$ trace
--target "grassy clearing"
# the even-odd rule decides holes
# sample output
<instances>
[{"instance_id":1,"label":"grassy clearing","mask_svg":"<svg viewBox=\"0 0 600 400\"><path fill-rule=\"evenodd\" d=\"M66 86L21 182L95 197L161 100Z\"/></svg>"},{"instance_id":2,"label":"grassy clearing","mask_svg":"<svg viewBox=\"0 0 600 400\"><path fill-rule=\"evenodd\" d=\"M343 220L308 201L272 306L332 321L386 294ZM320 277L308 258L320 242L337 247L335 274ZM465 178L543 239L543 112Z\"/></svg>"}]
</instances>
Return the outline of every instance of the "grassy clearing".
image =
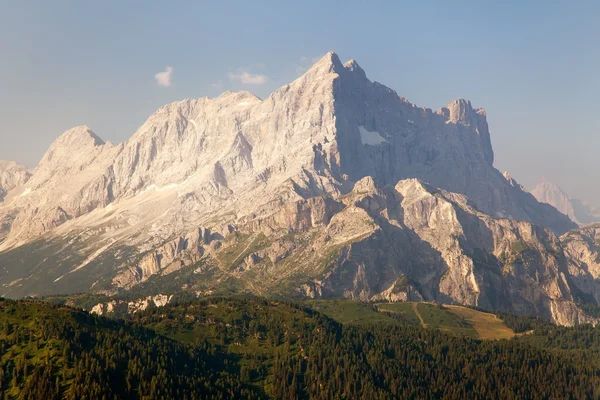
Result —
<instances>
[{"instance_id":1,"label":"grassy clearing","mask_svg":"<svg viewBox=\"0 0 600 400\"><path fill-rule=\"evenodd\" d=\"M419 313L426 327L438 329L456 335L477 338L478 334L474 327L460 317L453 313L444 306L426 303L415 303L415 311Z\"/></svg>"},{"instance_id":2,"label":"grassy clearing","mask_svg":"<svg viewBox=\"0 0 600 400\"><path fill-rule=\"evenodd\" d=\"M400 314L403 320L412 324L419 324L426 328L432 328L437 329L460 336L465 336L485 340L491 340L508 339L515 336L514 332L509 328L498 318L494 314L478 311L464 307L452 305L438 305L427 303L400 302L396 303L389 303L377 304L378 310L382 312L390 312Z\"/></svg>"},{"instance_id":3,"label":"grassy clearing","mask_svg":"<svg viewBox=\"0 0 600 400\"><path fill-rule=\"evenodd\" d=\"M378 311L398 314L405 320L411 324L417 325L421 324L419 317L415 314L414 307L416 303L404 302L399 302L395 303L389 303L377 304Z\"/></svg>"},{"instance_id":4,"label":"grassy clearing","mask_svg":"<svg viewBox=\"0 0 600 400\"><path fill-rule=\"evenodd\" d=\"M485 340L509 339L515 336L514 332L493 314L483 312L464 307L451 305L439 305L428 303L402 302L372 304L359 301L343 299L333 299L329 300L309 300L305 304L343 324L367 325L373 323L377 323L421 325L425 328L436 329L458 336L463 336ZM389 314L395 314L398 318Z\"/></svg>"},{"instance_id":5,"label":"grassy clearing","mask_svg":"<svg viewBox=\"0 0 600 400\"><path fill-rule=\"evenodd\" d=\"M445 306L448 310L468 323L476 330L478 338L486 340L492 340L509 339L515 336L515 333L502 322L496 315L479 311L464 307L452 305Z\"/></svg>"},{"instance_id":6,"label":"grassy clearing","mask_svg":"<svg viewBox=\"0 0 600 400\"><path fill-rule=\"evenodd\" d=\"M333 299L331 300L310 300L306 302L308 306L343 324L358 324L360 325L374 323L398 323L395 319L377 311L377 308L369 303L359 301L342 299Z\"/></svg>"}]
</instances>

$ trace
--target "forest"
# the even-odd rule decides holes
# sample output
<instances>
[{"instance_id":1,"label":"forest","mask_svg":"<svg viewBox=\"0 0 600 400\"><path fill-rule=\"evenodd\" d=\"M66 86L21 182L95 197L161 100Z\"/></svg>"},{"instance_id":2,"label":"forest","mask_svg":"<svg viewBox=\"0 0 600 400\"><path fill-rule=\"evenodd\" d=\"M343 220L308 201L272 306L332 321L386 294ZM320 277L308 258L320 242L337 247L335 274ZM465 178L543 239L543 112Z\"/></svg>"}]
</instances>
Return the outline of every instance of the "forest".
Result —
<instances>
[{"instance_id":1,"label":"forest","mask_svg":"<svg viewBox=\"0 0 600 400\"><path fill-rule=\"evenodd\" d=\"M363 323L341 322L319 311L311 304L251 297L212 297L180 302L134 314L126 319L109 319L62 305L30 300L0 300L0 396L5 399L195 399L265 398L286 399L457 399L600 399L600 328L584 325L571 328L558 327L539 319L502 315L503 322L516 332L529 332L507 340L482 340L412 323L405 318L374 318Z\"/></svg>"}]
</instances>

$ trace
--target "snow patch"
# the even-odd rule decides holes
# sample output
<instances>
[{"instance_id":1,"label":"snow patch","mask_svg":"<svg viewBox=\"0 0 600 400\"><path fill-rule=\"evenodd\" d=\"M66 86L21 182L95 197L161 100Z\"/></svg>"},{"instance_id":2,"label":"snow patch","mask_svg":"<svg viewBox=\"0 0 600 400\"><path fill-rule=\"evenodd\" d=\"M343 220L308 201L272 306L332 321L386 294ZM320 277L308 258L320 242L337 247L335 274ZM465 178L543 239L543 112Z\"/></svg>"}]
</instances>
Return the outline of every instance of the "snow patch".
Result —
<instances>
[{"instance_id":1,"label":"snow patch","mask_svg":"<svg viewBox=\"0 0 600 400\"><path fill-rule=\"evenodd\" d=\"M243 102L238 103L238 106L246 106L250 104L250 103L246 101L241 101Z\"/></svg>"},{"instance_id":2,"label":"snow patch","mask_svg":"<svg viewBox=\"0 0 600 400\"><path fill-rule=\"evenodd\" d=\"M362 126L358 126L359 130L362 144L374 146L389 142L378 132L376 131L369 131Z\"/></svg>"},{"instance_id":3,"label":"snow patch","mask_svg":"<svg viewBox=\"0 0 600 400\"><path fill-rule=\"evenodd\" d=\"M22 192L24 193L21 193L20 197L24 197L28 195L32 192L31 188L27 188Z\"/></svg>"}]
</instances>

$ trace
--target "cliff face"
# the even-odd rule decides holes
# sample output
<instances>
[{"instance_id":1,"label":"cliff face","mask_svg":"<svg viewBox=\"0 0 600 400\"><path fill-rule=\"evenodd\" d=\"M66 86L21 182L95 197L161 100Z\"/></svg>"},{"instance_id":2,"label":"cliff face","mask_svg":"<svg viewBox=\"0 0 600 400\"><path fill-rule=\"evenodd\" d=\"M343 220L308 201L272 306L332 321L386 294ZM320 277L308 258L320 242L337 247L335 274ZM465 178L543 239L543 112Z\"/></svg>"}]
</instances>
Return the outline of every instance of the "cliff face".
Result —
<instances>
[{"instance_id":1,"label":"cliff face","mask_svg":"<svg viewBox=\"0 0 600 400\"><path fill-rule=\"evenodd\" d=\"M319 207L310 210L327 217L315 219L318 223L306 228L306 233L297 235L312 238L302 247L289 244L276 234L283 228L296 233L295 226L262 224L264 240L236 266L236 276L243 281L255 279L254 284L265 287L264 283L272 281L273 288L296 286L302 281L296 276L290 275L289 266L301 263L305 281L300 287L301 294L313 297L346 297L368 299L432 300L445 303L456 303L544 316L562 324L593 321L575 306L572 291L576 291L569 279L569 267L558 238L550 231L527 222L493 218L474 209L465 196L436 189L416 179L402 180L393 187L380 187L368 176L358 182L350 193L340 199L341 206L327 214ZM215 258L221 260L221 252Z\"/></svg>"},{"instance_id":2,"label":"cliff face","mask_svg":"<svg viewBox=\"0 0 600 400\"><path fill-rule=\"evenodd\" d=\"M205 264L218 269L207 281L208 286L230 279L255 292L274 290L314 296L339 296L367 298L406 289L403 295L550 315L554 320L576 321L583 317L573 308L570 318L551 310L573 305L568 279L560 276L569 272L556 237L576 225L549 205L539 203L511 179L507 179L493 167L493 154L485 112L460 99L437 111L417 107L379 83L370 81L355 61L342 64L335 53L328 53L301 77L262 100L247 92L227 92L215 99L190 99L164 106L151 116L128 141L116 146L101 140L87 127L76 127L59 137L24 184L14 185L0 205L0 264L9 266L0 276L5 294L12 295L93 290L111 291L134 287L158 276L182 274L189 265ZM527 257L511 253L512 243L525 245Z\"/></svg>"},{"instance_id":3,"label":"cliff face","mask_svg":"<svg viewBox=\"0 0 600 400\"><path fill-rule=\"evenodd\" d=\"M600 304L600 224L595 224L575 230L569 232L561 237L562 243L569 262L569 274L573 282L578 289L577 295L579 303L596 304Z\"/></svg>"}]
</instances>

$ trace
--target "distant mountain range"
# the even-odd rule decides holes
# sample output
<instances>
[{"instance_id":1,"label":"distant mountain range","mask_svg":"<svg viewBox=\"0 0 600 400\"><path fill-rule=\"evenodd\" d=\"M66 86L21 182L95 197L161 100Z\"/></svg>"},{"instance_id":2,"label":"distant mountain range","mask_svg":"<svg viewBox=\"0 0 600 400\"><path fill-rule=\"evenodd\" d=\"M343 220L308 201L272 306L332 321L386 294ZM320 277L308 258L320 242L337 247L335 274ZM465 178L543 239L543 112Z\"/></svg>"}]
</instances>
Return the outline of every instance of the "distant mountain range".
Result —
<instances>
[{"instance_id":1,"label":"distant mountain range","mask_svg":"<svg viewBox=\"0 0 600 400\"><path fill-rule=\"evenodd\" d=\"M600 208L589 203L575 198L572 198L559 187L553 183L549 182L543 182L536 186L531 192L539 202L550 204L562 213L568 216L574 222L581 226L600 222Z\"/></svg>"},{"instance_id":2,"label":"distant mountain range","mask_svg":"<svg viewBox=\"0 0 600 400\"><path fill-rule=\"evenodd\" d=\"M331 51L299 78L262 100L248 92L226 92L217 98L190 99L166 105L153 114L129 140L117 145L106 143L85 126L75 127L59 137L32 172L8 163L0 164L0 293L8 297L86 292L110 294L135 291L149 296L185 290L199 295L221 291L245 291L267 296L429 300L540 315L563 325L595 320L583 305L598 304L598 271L583 262L582 255L565 252L559 236L578 226L553 206L541 203L511 178L495 169L486 113L459 99L436 111L415 106L380 83L370 81L355 60L344 63ZM586 258L598 253L595 243L587 248Z\"/></svg>"}]
</instances>

